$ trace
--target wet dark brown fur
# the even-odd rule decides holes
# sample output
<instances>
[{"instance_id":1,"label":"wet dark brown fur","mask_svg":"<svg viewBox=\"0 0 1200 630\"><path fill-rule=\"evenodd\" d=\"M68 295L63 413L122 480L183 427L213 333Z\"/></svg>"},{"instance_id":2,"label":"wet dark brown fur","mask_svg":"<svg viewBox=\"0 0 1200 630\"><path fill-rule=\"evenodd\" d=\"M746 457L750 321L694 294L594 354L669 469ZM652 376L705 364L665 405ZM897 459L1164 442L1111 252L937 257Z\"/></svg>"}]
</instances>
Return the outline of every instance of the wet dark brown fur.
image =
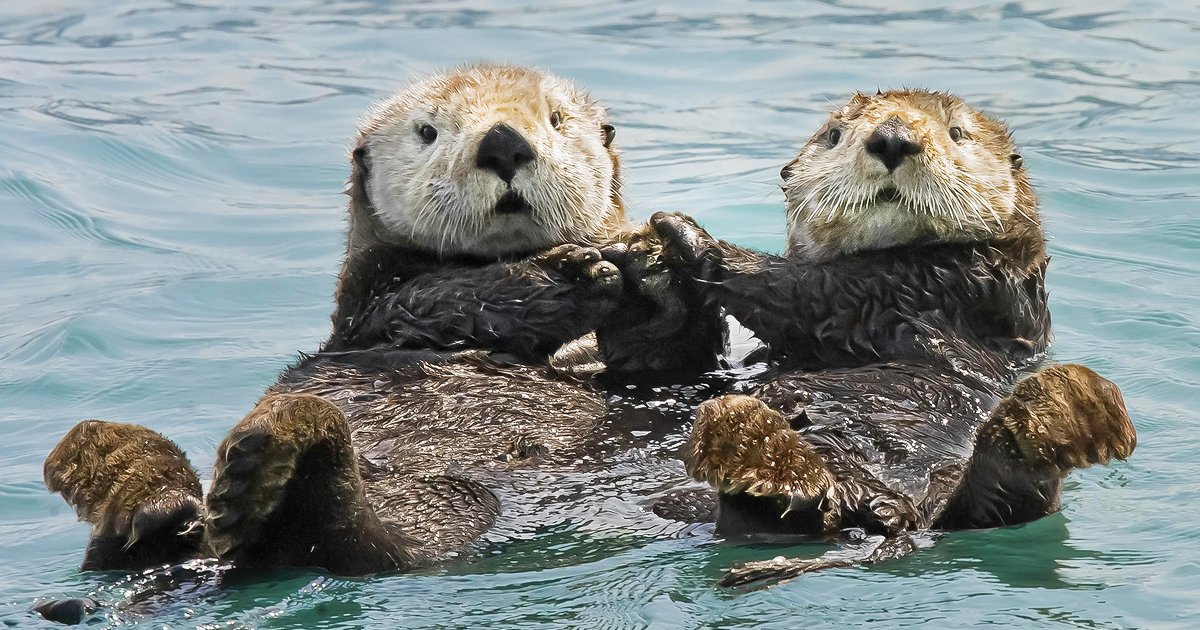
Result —
<instances>
[{"instance_id":1,"label":"wet dark brown fur","mask_svg":"<svg viewBox=\"0 0 1200 630\"><path fill-rule=\"evenodd\" d=\"M575 242L541 250L494 256L448 255L397 241L374 214L365 183L371 156L355 150L350 181L350 220L346 259L338 283L332 333L320 350L287 369L250 414L235 426L219 447L201 526L146 555L98 554L88 568L135 568L210 554L242 566L316 566L342 575L409 569L463 554L493 524L501 505L490 487L508 471L603 441L594 433L608 409L591 373L548 361L557 348L599 327L600 351L613 372L697 373L715 367L725 331L714 307L704 306L690 285L673 281L666 264L637 247L646 230L632 231L602 253L591 246L613 239L624 221L611 125L596 128L613 162L612 203L600 234L578 234ZM131 542L130 518L154 505L159 494L184 485L195 509L199 485L186 459L165 438L141 427L97 422L74 430L47 459L47 482L104 534L105 547L117 549ZM145 437L146 450L105 458L106 443ZM50 471L65 471L69 462L80 462L67 483L52 483ZM129 477L145 480L141 485L122 484ZM626 279L617 267L638 270Z\"/></svg>"},{"instance_id":2,"label":"wet dark brown fur","mask_svg":"<svg viewBox=\"0 0 1200 630\"><path fill-rule=\"evenodd\" d=\"M768 256L715 240L683 215L656 215L651 221L686 275L695 279L702 291L766 342L773 366L750 396L721 397L700 406L689 445L689 473L719 490L718 531L724 535L773 534L830 535L849 527L902 540L913 529L991 527L1024 522L1057 510L1062 477L1073 468L1129 456L1135 444L1134 431L1116 386L1081 366L1054 366L1036 371L1051 335L1044 283L1046 256L1035 201L1022 165L1003 127L972 111L974 140L1012 172L1015 204L978 239L958 222L962 215L913 214L929 231L907 232L901 216L889 223L869 216L871 206L839 210L807 209L813 194L793 194L788 185L811 180L786 168L790 230L803 232L787 257ZM851 131L855 124L898 126L888 114L865 114L863 109L916 108L905 120L921 122L908 138L928 138L951 123L938 122L943 112L965 108L959 100L939 94L907 92L855 97L806 147L790 168L817 168L832 127L846 128L847 137L867 143L872 129ZM730 585L789 577L834 564L822 561L775 561L737 569L723 582ZM822 217L850 217L885 230L864 240L913 239L882 249L854 251L850 244L862 241L853 220L828 233ZM911 542L874 545L859 561L874 561L913 549ZM906 201L893 189L881 207L900 213Z\"/></svg>"},{"instance_id":3,"label":"wet dark brown fur","mask_svg":"<svg viewBox=\"0 0 1200 630\"><path fill-rule=\"evenodd\" d=\"M362 349L346 345L308 357L284 373L259 406L220 445L208 502L208 541L215 553L242 566L314 565L341 574L360 574L425 565L460 555L493 524L501 505L489 485L515 469L536 465L602 440L597 430L608 410L603 393L589 377L547 365L548 355L612 309L617 302L662 304L628 316L615 327L606 321L601 328L601 355L609 359L610 371L696 373L713 367L725 333L714 308L678 308L678 302L698 302L680 287L659 285L666 268L636 251L620 248L608 256L643 272L640 281L614 287L602 300L593 298L591 314L569 309L589 306L571 301L579 287L563 279L510 299L523 311L482 325L477 320L459 330L459 339L431 338L421 322L486 310L456 296L482 294L482 288L458 293L414 319L393 294L380 298L391 303L379 313L404 312L408 344L393 338ZM272 450L313 423L335 427L286 452ZM634 346L645 326L663 334L653 345ZM506 299L492 293L481 304L504 304ZM686 344L687 351L670 352L670 343ZM502 325L519 326L499 335Z\"/></svg>"}]
</instances>

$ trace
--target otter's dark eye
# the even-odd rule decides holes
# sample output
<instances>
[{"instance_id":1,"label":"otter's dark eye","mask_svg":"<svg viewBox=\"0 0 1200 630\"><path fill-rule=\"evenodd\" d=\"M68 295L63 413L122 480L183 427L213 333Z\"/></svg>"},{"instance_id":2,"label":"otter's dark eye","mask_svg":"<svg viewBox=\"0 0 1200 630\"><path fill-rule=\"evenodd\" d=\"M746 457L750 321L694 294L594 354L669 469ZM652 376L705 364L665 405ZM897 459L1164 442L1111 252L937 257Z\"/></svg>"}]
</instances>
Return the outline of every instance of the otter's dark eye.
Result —
<instances>
[{"instance_id":1,"label":"otter's dark eye","mask_svg":"<svg viewBox=\"0 0 1200 630\"><path fill-rule=\"evenodd\" d=\"M425 144L432 144L439 134L434 127L428 124L422 124L418 129L418 134Z\"/></svg>"},{"instance_id":2,"label":"otter's dark eye","mask_svg":"<svg viewBox=\"0 0 1200 630\"><path fill-rule=\"evenodd\" d=\"M1012 153L1009 157L1011 165L1014 170L1019 169L1023 166L1023 159L1021 155L1017 153Z\"/></svg>"},{"instance_id":3,"label":"otter's dark eye","mask_svg":"<svg viewBox=\"0 0 1200 630\"><path fill-rule=\"evenodd\" d=\"M562 117L559 111L553 111L550 116L549 121L551 125L554 129L558 129L562 121Z\"/></svg>"},{"instance_id":4,"label":"otter's dark eye","mask_svg":"<svg viewBox=\"0 0 1200 630\"><path fill-rule=\"evenodd\" d=\"M603 145L605 148L609 148L615 136L615 128L609 124L602 124L601 127L604 139Z\"/></svg>"},{"instance_id":5,"label":"otter's dark eye","mask_svg":"<svg viewBox=\"0 0 1200 630\"><path fill-rule=\"evenodd\" d=\"M830 148L835 147L841 139L842 133L840 128L834 127L829 130L826 135L826 140Z\"/></svg>"},{"instance_id":6,"label":"otter's dark eye","mask_svg":"<svg viewBox=\"0 0 1200 630\"><path fill-rule=\"evenodd\" d=\"M963 137L963 133L961 127L954 126L949 128L949 135L952 141L956 142L956 143L961 141Z\"/></svg>"}]
</instances>

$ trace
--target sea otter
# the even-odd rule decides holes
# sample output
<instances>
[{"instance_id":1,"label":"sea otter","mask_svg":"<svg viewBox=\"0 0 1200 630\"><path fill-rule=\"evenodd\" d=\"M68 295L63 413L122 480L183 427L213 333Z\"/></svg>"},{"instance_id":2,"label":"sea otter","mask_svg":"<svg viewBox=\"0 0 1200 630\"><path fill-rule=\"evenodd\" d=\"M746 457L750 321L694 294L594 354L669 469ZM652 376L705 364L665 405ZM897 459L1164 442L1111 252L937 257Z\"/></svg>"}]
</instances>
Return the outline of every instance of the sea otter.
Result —
<instances>
[{"instance_id":1,"label":"sea otter","mask_svg":"<svg viewBox=\"0 0 1200 630\"><path fill-rule=\"evenodd\" d=\"M512 469L573 452L590 439L607 410L604 395L565 358L549 364L552 352L599 326L600 355L613 371L700 371L715 366L724 331L715 309L703 306L637 246L649 231L628 228L620 195L619 162L604 109L572 84L534 69L481 64L420 80L365 118L352 153L347 251L337 288L331 335L318 352L300 357L220 444L207 497L183 453L163 436L137 426L86 420L71 430L45 461L45 481L94 526L84 569L138 568L208 554L241 566L315 566L339 574L363 574L421 566L461 554L493 524L501 505L488 483ZM596 250L624 230L620 246ZM628 282L616 265L636 271Z\"/></svg>"},{"instance_id":2,"label":"sea otter","mask_svg":"<svg viewBox=\"0 0 1200 630\"><path fill-rule=\"evenodd\" d=\"M857 559L779 560L740 567L722 581L728 585L791 577L814 569L890 557L913 549L908 530L993 527L1029 521L1058 509L1062 478L1072 469L1130 456L1137 440L1118 388L1082 365L1040 367L1051 333L1043 276L1048 261L1035 198L1021 159L1005 127L955 97L937 92L908 90L855 96L834 114L782 171L787 202L788 246L785 256L769 256L716 240L683 215L658 214L651 221L682 276L694 279L708 302L719 304L766 342L772 366L749 395L723 396L700 405L687 448L688 473L718 490L717 529L722 535L773 534L830 535L851 527L881 536Z\"/></svg>"}]
</instances>

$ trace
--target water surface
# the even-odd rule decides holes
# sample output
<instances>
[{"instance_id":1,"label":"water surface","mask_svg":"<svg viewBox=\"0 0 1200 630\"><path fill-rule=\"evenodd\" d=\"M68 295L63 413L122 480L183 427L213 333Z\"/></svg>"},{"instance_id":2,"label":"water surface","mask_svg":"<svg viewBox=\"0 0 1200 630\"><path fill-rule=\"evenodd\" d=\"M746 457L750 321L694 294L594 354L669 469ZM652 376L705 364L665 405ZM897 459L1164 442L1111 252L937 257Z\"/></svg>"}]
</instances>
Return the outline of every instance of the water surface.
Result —
<instances>
[{"instance_id":1,"label":"water surface","mask_svg":"<svg viewBox=\"0 0 1200 630\"><path fill-rule=\"evenodd\" d=\"M346 153L358 115L412 77L454 63L487 59L535 64L575 79L611 108L626 166L626 200L639 218L661 209L689 211L721 237L768 250L782 247L783 213L777 173L833 107L855 89L921 86L955 91L1011 124L1042 199L1054 256L1049 277L1059 359L1086 363L1121 384L1140 436L1131 462L1071 474L1062 513L1023 527L956 534L916 556L874 568L831 571L764 592L732 596L711 586L732 562L821 549L721 546L705 536L666 536L625 506L606 506L514 539L476 561L416 574L350 581L294 570L169 604L153 618L113 615L105 623L138 627L363 628L386 627L784 628L797 627L1193 627L1200 613L1199 440L1193 427L1200 412L1200 133L1200 13L1188 3L1113 1L1026 3L958 2L951 9L927 3L668 2L462 3L5 0L0 8L0 538L0 620L24 627L41 623L26 611L36 597L89 594L116 600L131 581L76 571L88 530L40 481L43 456L73 423L88 416L142 423L175 438L207 479L217 442L298 350L310 350L325 336L342 241Z\"/></svg>"}]
</instances>

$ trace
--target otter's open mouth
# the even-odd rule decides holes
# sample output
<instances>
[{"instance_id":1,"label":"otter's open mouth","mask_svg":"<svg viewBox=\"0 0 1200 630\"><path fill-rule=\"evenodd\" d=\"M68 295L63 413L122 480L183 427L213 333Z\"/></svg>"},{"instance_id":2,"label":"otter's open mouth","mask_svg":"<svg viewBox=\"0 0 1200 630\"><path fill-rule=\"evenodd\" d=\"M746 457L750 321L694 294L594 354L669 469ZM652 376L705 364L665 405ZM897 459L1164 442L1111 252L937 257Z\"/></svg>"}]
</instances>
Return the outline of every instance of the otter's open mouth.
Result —
<instances>
[{"instance_id":1,"label":"otter's open mouth","mask_svg":"<svg viewBox=\"0 0 1200 630\"><path fill-rule=\"evenodd\" d=\"M900 191L894 186L887 186L877 191L875 198L875 203L883 203L887 202L896 203L901 201Z\"/></svg>"},{"instance_id":2,"label":"otter's open mouth","mask_svg":"<svg viewBox=\"0 0 1200 630\"><path fill-rule=\"evenodd\" d=\"M509 189L496 203L494 210L497 214L510 214L527 213L532 211L532 207L525 198L515 191Z\"/></svg>"}]
</instances>

